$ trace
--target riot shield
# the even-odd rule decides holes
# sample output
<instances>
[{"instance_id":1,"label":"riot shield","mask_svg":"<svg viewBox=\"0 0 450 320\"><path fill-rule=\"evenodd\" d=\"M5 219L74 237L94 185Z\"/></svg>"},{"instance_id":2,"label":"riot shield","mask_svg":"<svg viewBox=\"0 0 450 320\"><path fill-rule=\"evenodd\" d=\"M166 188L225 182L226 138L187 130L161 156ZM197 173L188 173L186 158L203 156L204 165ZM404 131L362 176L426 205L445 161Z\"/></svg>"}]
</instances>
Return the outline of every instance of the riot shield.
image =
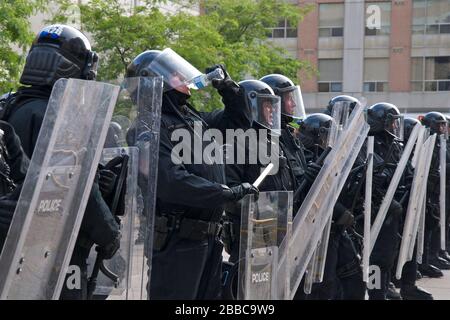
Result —
<instances>
[{"instance_id":1,"label":"riot shield","mask_svg":"<svg viewBox=\"0 0 450 320\"><path fill-rule=\"evenodd\" d=\"M389 186L378 211L374 222L371 229L371 253L376 242L378 236L387 214L389 208L399 183L412 151L416 143L417 138L420 130L420 126L415 126L403 151L402 155L391 180Z\"/></svg>"},{"instance_id":2,"label":"riot shield","mask_svg":"<svg viewBox=\"0 0 450 320\"><path fill-rule=\"evenodd\" d=\"M330 216L325 228L320 239L316 250L306 270L305 285L304 292L310 295L313 283L322 283L325 266L332 221L332 216ZM335 103L332 110L331 115L334 121L335 125L330 128L330 132L328 138L328 147L334 147L340 136L347 127L350 108L350 103L345 101L340 101Z\"/></svg>"},{"instance_id":3,"label":"riot shield","mask_svg":"<svg viewBox=\"0 0 450 320\"><path fill-rule=\"evenodd\" d=\"M123 159L127 161L122 163L121 172L115 172L117 175L116 187L110 200L112 213L116 215L116 219L120 222L120 227L122 235L120 247L114 257L109 260L104 261L99 267L96 280L91 277L90 281L95 281L95 289L92 283L93 295L109 296L111 298L122 298L126 299L130 296L132 269L132 257L134 250L136 236L135 233L139 231L139 225L135 224L138 212L138 162L139 150L135 147L126 147L124 148L108 148L103 150L100 163L108 169L111 168L107 166L115 161ZM88 274L92 275L95 267L98 262L96 249L92 248L88 261Z\"/></svg>"},{"instance_id":4,"label":"riot shield","mask_svg":"<svg viewBox=\"0 0 450 320\"><path fill-rule=\"evenodd\" d=\"M278 299L280 290L278 282L279 246L280 239L287 234L281 229L280 238L278 237L279 227L286 225L289 218L289 210L292 210L292 192L278 191L261 192L257 200L254 199L253 195L247 196L242 200L240 250L238 282L238 300L256 299L261 300ZM278 216L284 217L280 219L285 222L279 223ZM280 254L285 255L286 251Z\"/></svg>"},{"instance_id":5,"label":"riot shield","mask_svg":"<svg viewBox=\"0 0 450 320\"><path fill-rule=\"evenodd\" d=\"M420 193L418 195L419 201L417 204L419 211L415 218L413 225L413 238L409 245L407 260L408 262L412 259L415 243L416 238L419 230L419 226L421 222L422 216L425 217L425 209L424 205L426 204L426 194L427 182L431 165L431 161L434 147L436 139L436 134L427 139L421 151L426 155L424 162L425 163L424 176L422 184ZM428 135L427 131L424 135Z\"/></svg>"},{"instance_id":6,"label":"riot shield","mask_svg":"<svg viewBox=\"0 0 450 320\"><path fill-rule=\"evenodd\" d=\"M418 125L420 128L416 145L414 152L414 155L418 155L416 159L413 179L410 194L402 235L402 239L399 254L397 265L396 274L397 279L401 279L402 269L404 264L407 260L407 256L411 243L414 245L415 240L414 225L421 210L422 206L422 199L423 184L426 183L425 176L425 171L428 148L428 143L422 144L419 142L423 141L423 137L425 133L425 129L422 125Z\"/></svg>"},{"instance_id":7,"label":"riot shield","mask_svg":"<svg viewBox=\"0 0 450 320\"><path fill-rule=\"evenodd\" d=\"M350 117L348 125L339 138L335 146L326 157L324 164L297 214L294 219L293 224L292 238L289 245L290 255L289 253L290 282L291 287L290 294L292 299L299 285L308 264L316 248L320 238L332 213L332 210L348 175L369 131L369 127L364 119L363 108L360 106L356 106Z\"/></svg>"},{"instance_id":8,"label":"riot shield","mask_svg":"<svg viewBox=\"0 0 450 320\"><path fill-rule=\"evenodd\" d=\"M367 163L365 183L365 190L364 213L364 227L363 250L362 265L363 277L363 281L367 283L368 282L368 278L370 262L370 236L371 218L372 196L373 165L374 143L374 137L370 136L367 140Z\"/></svg>"},{"instance_id":9,"label":"riot shield","mask_svg":"<svg viewBox=\"0 0 450 320\"><path fill-rule=\"evenodd\" d=\"M417 220L415 229L418 233L417 238L417 253L416 260L420 265L422 262L422 258L424 250L425 223L426 213L426 201L427 187L427 183L424 183L423 187L422 196L422 209L419 216ZM429 172L431 165L431 160L435 144L437 137L435 133L429 138L429 150L431 150L427 155L426 165L425 172L425 181L429 180L428 179ZM413 254L413 246L411 246L410 251L407 258L411 259Z\"/></svg>"},{"instance_id":10,"label":"riot shield","mask_svg":"<svg viewBox=\"0 0 450 320\"><path fill-rule=\"evenodd\" d=\"M289 271L287 261L287 257L289 254L289 247L284 245L285 244L284 239L289 239L292 233L293 205L293 192L278 192L278 198L279 206L283 206L283 209L279 213L277 219L278 230L277 230L278 262L277 276L278 282L278 288L277 299L284 300L289 299L289 290L290 288L288 280Z\"/></svg>"},{"instance_id":11,"label":"riot shield","mask_svg":"<svg viewBox=\"0 0 450 320\"><path fill-rule=\"evenodd\" d=\"M73 79L60 79L54 85L32 159L23 186L0 260L0 299L58 299L61 291L72 253L94 178L108 126L120 87L98 82Z\"/></svg>"},{"instance_id":12,"label":"riot shield","mask_svg":"<svg viewBox=\"0 0 450 320\"><path fill-rule=\"evenodd\" d=\"M446 139L444 134L439 136L440 142L440 191L439 199L440 211L440 244L441 250L446 250L446 190L446 156L447 152L446 145L447 147Z\"/></svg>"},{"instance_id":13,"label":"riot shield","mask_svg":"<svg viewBox=\"0 0 450 320\"><path fill-rule=\"evenodd\" d=\"M113 121L119 123L123 132L125 148L115 149L130 155L127 182L127 187L125 199L125 213L119 217L122 221L123 235L125 248L116 258L118 265L122 268L118 287L110 293L110 299L146 300L150 298L148 289L150 284L151 266L153 243L154 210L156 198L156 187L159 151L159 134L163 88L163 77L150 77L146 78L126 78L123 83ZM109 281L104 289L108 291L113 283ZM108 263L114 265L115 261L105 263L108 268Z\"/></svg>"}]
</instances>

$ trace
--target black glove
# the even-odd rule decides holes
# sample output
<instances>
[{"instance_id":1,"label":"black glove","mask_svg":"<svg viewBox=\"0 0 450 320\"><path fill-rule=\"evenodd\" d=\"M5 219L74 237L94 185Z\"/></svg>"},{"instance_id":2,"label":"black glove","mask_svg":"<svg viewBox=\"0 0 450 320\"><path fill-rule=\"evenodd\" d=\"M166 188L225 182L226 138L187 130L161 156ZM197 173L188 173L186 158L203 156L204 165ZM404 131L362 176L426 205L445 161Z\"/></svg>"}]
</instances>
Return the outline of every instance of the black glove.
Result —
<instances>
[{"instance_id":1,"label":"black glove","mask_svg":"<svg viewBox=\"0 0 450 320\"><path fill-rule=\"evenodd\" d=\"M112 258L120 248L121 233L118 233L114 240L107 245L105 246L98 246L97 245L96 250L101 257L102 258L107 260Z\"/></svg>"},{"instance_id":2,"label":"black glove","mask_svg":"<svg viewBox=\"0 0 450 320\"><path fill-rule=\"evenodd\" d=\"M259 195L259 189L255 187L249 183L243 183L241 184L236 186L230 187L226 187L225 191L229 193L230 195L230 200L234 201L238 201L248 194L252 194L255 195L256 200L257 199Z\"/></svg>"},{"instance_id":3,"label":"black glove","mask_svg":"<svg viewBox=\"0 0 450 320\"><path fill-rule=\"evenodd\" d=\"M99 177L98 181L99 187L103 197L105 198L109 196L114 190L115 184L116 184L117 176L115 173L110 170L105 169L101 169L100 171L99 169Z\"/></svg>"},{"instance_id":4,"label":"black glove","mask_svg":"<svg viewBox=\"0 0 450 320\"><path fill-rule=\"evenodd\" d=\"M311 162L307 165L307 169L305 171L305 177L309 183L313 183L318 175L321 169L321 166L313 162Z\"/></svg>"},{"instance_id":5,"label":"black glove","mask_svg":"<svg viewBox=\"0 0 450 320\"><path fill-rule=\"evenodd\" d=\"M3 138L5 145L7 153L7 158L6 160L11 170L11 178L15 181L21 182L25 177L29 164L29 160L23 151L19 137L16 134L13 128L9 123L0 120L0 129L4 131L4 135Z\"/></svg>"},{"instance_id":6,"label":"black glove","mask_svg":"<svg viewBox=\"0 0 450 320\"><path fill-rule=\"evenodd\" d=\"M223 80L215 79L212 80L212 83L213 87L217 89L219 93L222 97L240 95L244 94L243 93L240 86L234 81L231 78L223 65L219 64L217 64L213 66L206 69L205 72L206 74L211 72L218 68L222 69L225 76Z\"/></svg>"}]
</instances>

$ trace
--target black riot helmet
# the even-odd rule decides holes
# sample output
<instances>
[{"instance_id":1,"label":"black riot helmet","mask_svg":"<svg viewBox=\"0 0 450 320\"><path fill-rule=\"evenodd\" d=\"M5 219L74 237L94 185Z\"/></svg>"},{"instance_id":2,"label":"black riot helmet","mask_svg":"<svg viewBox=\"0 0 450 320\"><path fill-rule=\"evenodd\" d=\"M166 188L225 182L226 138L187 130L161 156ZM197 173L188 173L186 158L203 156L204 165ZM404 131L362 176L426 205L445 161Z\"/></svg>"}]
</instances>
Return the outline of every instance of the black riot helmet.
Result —
<instances>
[{"instance_id":1,"label":"black riot helmet","mask_svg":"<svg viewBox=\"0 0 450 320\"><path fill-rule=\"evenodd\" d=\"M133 59L133 61L128 65L126 75L127 78L138 77L147 77L156 76L158 75L149 68L150 65L154 60L162 51L158 50L148 50L143 52Z\"/></svg>"},{"instance_id":2,"label":"black riot helmet","mask_svg":"<svg viewBox=\"0 0 450 320\"><path fill-rule=\"evenodd\" d=\"M280 117L280 97L276 96L269 85L259 80L245 80L238 83L243 88L250 106L251 106L253 121L265 128L276 131L279 131L281 126Z\"/></svg>"},{"instance_id":3,"label":"black riot helmet","mask_svg":"<svg viewBox=\"0 0 450 320\"><path fill-rule=\"evenodd\" d=\"M298 130L299 134L299 138L306 148L311 149L314 145L318 145L324 149L328 146L328 139L334 126L335 126L333 119L329 116L325 114L321 113L315 113L310 115L309 115L303 120L299 122L299 126Z\"/></svg>"},{"instance_id":4,"label":"black riot helmet","mask_svg":"<svg viewBox=\"0 0 450 320\"><path fill-rule=\"evenodd\" d=\"M388 103L383 102L372 105L367 111L367 120L370 127L369 135L375 135L383 132L388 133L392 137L399 140L403 140L403 117L400 113L398 109L395 105Z\"/></svg>"},{"instance_id":5,"label":"black riot helmet","mask_svg":"<svg viewBox=\"0 0 450 320\"><path fill-rule=\"evenodd\" d=\"M39 32L34 41L28 54L23 72L19 82L25 85L46 86L52 86L59 78L73 78L91 80L96 79L98 58L97 54L91 50L91 46L86 36L76 29L66 25L56 24L45 27Z\"/></svg>"},{"instance_id":6,"label":"black riot helmet","mask_svg":"<svg viewBox=\"0 0 450 320\"><path fill-rule=\"evenodd\" d=\"M259 80L267 84L271 87L275 94L281 98L281 113L283 122L288 123L294 120L299 120L305 118L306 115L301 90L299 86L294 84L289 78L283 75L279 74L271 74L264 77Z\"/></svg>"},{"instance_id":7,"label":"black riot helmet","mask_svg":"<svg viewBox=\"0 0 450 320\"><path fill-rule=\"evenodd\" d=\"M359 100L351 96L345 95L338 95L340 96L333 97L329 102L326 109L325 114L332 115L332 112L335 105L340 105L337 103L347 103L349 104L349 108L348 112L349 114L353 111L354 107L358 104L360 104Z\"/></svg>"},{"instance_id":8,"label":"black riot helmet","mask_svg":"<svg viewBox=\"0 0 450 320\"><path fill-rule=\"evenodd\" d=\"M409 139L410 135L416 125L421 123L420 121L414 118L410 117L405 117L404 120L404 138L405 144Z\"/></svg>"},{"instance_id":9,"label":"black riot helmet","mask_svg":"<svg viewBox=\"0 0 450 320\"><path fill-rule=\"evenodd\" d=\"M202 73L182 57L170 48L167 48L161 51L159 50L148 50L138 55L127 68L127 78L136 77L147 77L162 76L164 81L164 91L169 91L173 89L186 95L190 96L190 89L200 89L195 81Z\"/></svg>"},{"instance_id":10,"label":"black riot helmet","mask_svg":"<svg viewBox=\"0 0 450 320\"><path fill-rule=\"evenodd\" d=\"M437 135L445 134L446 138L448 137L448 123L446 118L442 113L432 111L434 112L429 112L422 117L421 120L422 123L425 127L430 129L430 134L439 134Z\"/></svg>"}]
</instances>

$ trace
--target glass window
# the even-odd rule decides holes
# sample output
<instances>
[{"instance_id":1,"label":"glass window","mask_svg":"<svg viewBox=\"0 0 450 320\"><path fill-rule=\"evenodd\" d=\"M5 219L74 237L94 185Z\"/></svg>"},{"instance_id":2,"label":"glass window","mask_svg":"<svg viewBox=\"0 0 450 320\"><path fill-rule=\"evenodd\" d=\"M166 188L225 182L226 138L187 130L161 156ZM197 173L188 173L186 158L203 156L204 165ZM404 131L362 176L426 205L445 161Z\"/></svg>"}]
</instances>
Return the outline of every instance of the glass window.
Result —
<instances>
[{"instance_id":1,"label":"glass window","mask_svg":"<svg viewBox=\"0 0 450 320\"><path fill-rule=\"evenodd\" d=\"M343 37L344 17L344 4L331 4L328 3L324 4L319 4L319 37Z\"/></svg>"},{"instance_id":2,"label":"glass window","mask_svg":"<svg viewBox=\"0 0 450 320\"><path fill-rule=\"evenodd\" d=\"M370 29L366 27L365 31L365 35L367 36L384 35L389 35L391 30L391 2L366 2L366 6L365 7L367 13L367 8L372 5L378 6L380 9L380 28L376 28Z\"/></svg>"},{"instance_id":3,"label":"glass window","mask_svg":"<svg viewBox=\"0 0 450 320\"><path fill-rule=\"evenodd\" d=\"M389 78L389 58L368 58L364 60L364 81L387 81Z\"/></svg>"},{"instance_id":4,"label":"glass window","mask_svg":"<svg viewBox=\"0 0 450 320\"><path fill-rule=\"evenodd\" d=\"M343 73L343 60L341 59L319 59L319 80L322 81L342 81Z\"/></svg>"},{"instance_id":5,"label":"glass window","mask_svg":"<svg viewBox=\"0 0 450 320\"><path fill-rule=\"evenodd\" d=\"M450 33L450 0L414 0L413 5L413 33L442 34Z\"/></svg>"},{"instance_id":6,"label":"glass window","mask_svg":"<svg viewBox=\"0 0 450 320\"><path fill-rule=\"evenodd\" d=\"M411 78L413 91L450 91L450 56L445 56L441 57L427 57L411 58Z\"/></svg>"},{"instance_id":7,"label":"glass window","mask_svg":"<svg viewBox=\"0 0 450 320\"><path fill-rule=\"evenodd\" d=\"M282 19L281 21L280 19L276 27L267 29L269 30L268 38L296 38L297 36L297 29L296 27L292 27L286 19Z\"/></svg>"}]
</instances>

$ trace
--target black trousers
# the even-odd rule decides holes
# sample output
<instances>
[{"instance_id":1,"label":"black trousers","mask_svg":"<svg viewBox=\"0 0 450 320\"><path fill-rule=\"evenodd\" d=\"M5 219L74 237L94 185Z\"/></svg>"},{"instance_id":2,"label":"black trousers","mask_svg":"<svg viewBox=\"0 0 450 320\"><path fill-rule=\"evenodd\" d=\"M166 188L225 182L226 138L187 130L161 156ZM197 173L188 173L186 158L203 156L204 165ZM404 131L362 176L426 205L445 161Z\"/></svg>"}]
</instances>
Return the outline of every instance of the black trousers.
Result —
<instances>
[{"instance_id":1,"label":"black trousers","mask_svg":"<svg viewBox=\"0 0 450 320\"><path fill-rule=\"evenodd\" d=\"M401 215L392 214L388 211L387 216L382 226L371 255L370 260L370 265L378 266L380 270L380 288L376 288L368 290L369 298L371 300L385 300L388 287L390 281L391 269L394 267L398 252L398 248L401 239L398 232L401 220Z\"/></svg>"},{"instance_id":2,"label":"black trousers","mask_svg":"<svg viewBox=\"0 0 450 320\"><path fill-rule=\"evenodd\" d=\"M161 251L154 251L153 254L150 283L147 287L150 295L150 299L159 300L159 299L178 300L185 299L189 300L200 299L221 299L221 293L222 252L223 246L216 236L211 236L202 241L197 241L180 238L175 231L171 236L166 247Z\"/></svg>"},{"instance_id":3,"label":"black trousers","mask_svg":"<svg viewBox=\"0 0 450 320\"><path fill-rule=\"evenodd\" d=\"M363 281L362 276L362 270L360 264L360 259L352 240L349 236L346 231L336 231L331 231L328 247L323 280L321 283L313 284L312 293L306 298L313 300L330 300L334 299L353 300L364 300L366 285Z\"/></svg>"}]
</instances>

